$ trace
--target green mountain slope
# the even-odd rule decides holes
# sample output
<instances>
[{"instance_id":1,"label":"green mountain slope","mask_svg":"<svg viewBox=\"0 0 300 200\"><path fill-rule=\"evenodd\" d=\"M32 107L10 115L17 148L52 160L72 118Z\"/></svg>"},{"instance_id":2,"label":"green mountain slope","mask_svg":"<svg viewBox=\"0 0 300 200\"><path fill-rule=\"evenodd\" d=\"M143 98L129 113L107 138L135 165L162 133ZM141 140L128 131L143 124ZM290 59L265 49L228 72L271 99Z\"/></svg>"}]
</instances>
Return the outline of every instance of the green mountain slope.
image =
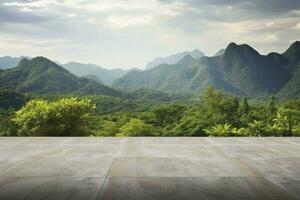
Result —
<instances>
[{"instance_id":1,"label":"green mountain slope","mask_svg":"<svg viewBox=\"0 0 300 200\"><path fill-rule=\"evenodd\" d=\"M298 42L293 43L289 49L284 53L283 52L283 56L289 60L288 64L286 68L290 73L292 77L289 81L282 89L279 93L279 96L283 98L300 98L300 42L296 41Z\"/></svg>"},{"instance_id":2,"label":"green mountain slope","mask_svg":"<svg viewBox=\"0 0 300 200\"><path fill-rule=\"evenodd\" d=\"M26 101L26 97L24 95L17 93L12 90L4 89L0 88L0 109L2 108L6 109L11 108L19 108L24 105Z\"/></svg>"},{"instance_id":3,"label":"green mountain slope","mask_svg":"<svg viewBox=\"0 0 300 200\"><path fill-rule=\"evenodd\" d=\"M146 88L158 90L162 91L177 92L175 93L182 92L186 93L193 92L201 92L204 87L210 85L227 90L229 90L234 93L239 93L239 91L233 86L225 82L222 78L221 74L219 74L218 68L219 58L210 59L204 56L202 59L195 59L190 56L187 56L178 63L174 65L161 65L157 67L150 70L144 71L134 71L130 72L126 75L116 81L113 86L120 89L126 89L133 90L142 88Z\"/></svg>"},{"instance_id":4,"label":"green mountain slope","mask_svg":"<svg viewBox=\"0 0 300 200\"><path fill-rule=\"evenodd\" d=\"M151 69L154 68L159 65L164 64L175 64L177 63L186 56L190 56L197 59L198 58L205 56L205 54L201 51L197 50L199 49L195 49L192 51L188 51L182 52L168 56L164 57L159 57L155 58L150 62L147 64L145 68L147 69Z\"/></svg>"},{"instance_id":5,"label":"green mountain slope","mask_svg":"<svg viewBox=\"0 0 300 200\"><path fill-rule=\"evenodd\" d=\"M11 89L13 89L18 92L27 93L25 92L46 93L75 93L96 94L101 94L117 96L120 93L112 89L96 82L90 79L84 78L79 78L72 74L68 71L55 63L43 57L37 57L30 60L25 58L20 61L17 67L10 69L4 70L0 70L0 87Z\"/></svg>"},{"instance_id":6,"label":"green mountain slope","mask_svg":"<svg viewBox=\"0 0 300 200\"><path fill-rule=\"evenodd\" d=\"M285 70L283 66L287 64L287 60L281 55L276 53L272 53L266 56L260 54L248 45L238 45L231 43L227 48L220 64L220 67L225 80L235 86L241 91L249 96L256 95L262 96L266 94L277 93L288 81L291 78L289 73Z\"/></svg>"},{"instance_id":7,"label":"green mountain slope","mask_svg":"<svg viewBox=\"0 0 300 200\"><path fill-rule=\"evenodd\" d=\"M133 89L148 88L162 91L175 92L184 92L201 93L203 88L209 84L233 94L240 94L254 97L265 96L272 94L280 94L283 99L285 96L294 97L299 90L299 71L297 66L299 66L300 48L299 42L295 42L284 54L275 53L271 53L267 55L262 55L248 45L238 45L234 43L229 44L223 54L212 57L202 57L196 60L190 56L184 57L179 63L172 65L165 64L160 65L153 69L142 71L133 71L117 80L113 83L113 87L120 89L135 90ZM292 93L285 92L286 90Z\"/></svg>"},{"instance_id":8,"label":"green mountain slope","mask_svg":"<svg viewBox=\"0 0 300 200\"><path fill-rule=\"evenodd\" d=\"M61 66L63 67L75 75L81 77L91 76L92 75L97 77L102 82L107 85L111 85L113 81L119 78L124 75L128 72L127 70L119 69L113 69L109 70L93 64L85 64L73 62L70 62Z\"/></svg>"}]
</instances>

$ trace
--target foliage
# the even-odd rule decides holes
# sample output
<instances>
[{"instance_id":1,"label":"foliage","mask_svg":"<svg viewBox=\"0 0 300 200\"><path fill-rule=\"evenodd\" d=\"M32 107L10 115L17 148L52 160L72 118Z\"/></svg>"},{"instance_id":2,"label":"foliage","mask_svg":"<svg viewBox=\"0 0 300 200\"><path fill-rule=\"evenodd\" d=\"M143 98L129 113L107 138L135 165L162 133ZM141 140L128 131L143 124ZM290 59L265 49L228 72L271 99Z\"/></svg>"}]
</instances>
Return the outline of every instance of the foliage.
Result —
<instances>
[{"instance_id":1,"label":"foliage","mask_svg":"<svg viewBox=\"0 0 300 200\"><path fill-rule=\"evenodd\" d=\"M193 99L193 101L153 101L143 97L137 99L96 95L83 96L75 97L75 95L48 95L30 96L32 100L14 114L16 108L4 109L0 110L0 135L12 136L17 134L21 136L80 136L84 135L105 136L300 136L300 100L291 100L282 103L271 97L265 101L258 101L254 102L245 97L240 98L232 96L208 86L200 99Z\"/></svg>"},{"instance_id":2,"label":"foliage","mask_svg":"<svg viewBox=\"0 0 300 200\"><path fill-rule=\"evenodd\" d=\"M133 118L126 124L120 128L120 136L155 136L156 134L155 128L152 125L146 124L141 120L139 119Z\"/></svg>"},{"instance_id":3,"label":"foliage","mask_svg":"<svg viewBox=\"0 0 300 200\"><path fill-rule=\"evenodd\" d=\"M26 104L23 108L16 112L16 114L13 120L16 124L18 128L18 135L21 136L82 136L91 134L90 126L90 122L95 106L90 100L84 99L80 100L74 97L72 98L64 98L53 102L49 102L42 100L32 100Z\"/></svg>"},{"instance_id":4,"label":"foliage","mask_svg":"<svg viewBox=\"0 0 300 200\"><path fill-rule=\"evenodd\" d=\"M98 136L116 136L119 132L119 127L116 123L116 122L109 121L105 120L104 120L100 122L102 123L101 124L99 128L95 131L93 135Z\"/></svg>"},{"instance_id":5,"label":"foliage","mask_svg":"<svg viewBox=\"0 0 300 200\"><path fill-rule=\"evenodd\" d=\"M300 111L288 109L284 109L284 108L278 111L275 119L273 120L275 121L274 126L279 131L280 131L283 136L286 136L299 135L300 119Z\"/></svg>"},{"instance_id":6,"label":"foliage","mask_svg":"<svg viewBox=\"0 0 300 200\"><path fill-rule=\"evenodd\" d=\"M0 108L6 109L13 108L19 108L24 105L26 101L26 97L24 95L14 92L13 90L3 89L0 88Z\"/></svg>"},{"instance_id":7,"label":"foliage","mask_svg":"<svg viewBox=\"0 0 300 200\"><path fill-rule=\"evenodd\" d=\"M16 136L16 134L17 130L15 125L11 120L14 114L14 109L10 108L11 109L1 109L0 107L0 136Z\"/></svg>"},{"instance_id":8,"label":"foliage","mask_svg":"<svg viewBox=\"0 0 300 200\"><path fill-rule=\"evenodd\" d=\"M238 129L231 126L233 125L229 124L218 124L216 125L204 130L209 136L241 136L242 134L243 129Z\"/></svg>"}]
</instances>

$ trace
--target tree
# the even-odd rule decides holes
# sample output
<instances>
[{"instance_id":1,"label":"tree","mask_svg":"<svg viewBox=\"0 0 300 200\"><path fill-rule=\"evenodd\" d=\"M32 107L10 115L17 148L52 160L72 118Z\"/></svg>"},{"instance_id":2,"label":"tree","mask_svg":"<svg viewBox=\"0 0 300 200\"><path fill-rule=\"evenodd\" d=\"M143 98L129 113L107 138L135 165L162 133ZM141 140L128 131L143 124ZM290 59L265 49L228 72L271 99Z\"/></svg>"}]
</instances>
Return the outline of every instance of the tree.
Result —
<instances>
[{"instance_id":1,"label":"tree","mask_svg":"<svg viewBox=\"0 0 300 200\"><path fill-rule=\"evenodd\" d=\"M237 123L236 116L237 113L239 108L239 103L237 99L237 98L227 95L220 90L216 90L211 87L208 87L204 92L203 96L204 102L204 106L201 114L205 115L206 120L208 121L210 125L223 124L228 123L234 125Z\"/></svg>"},{"instance_id":2,"label":"tree","mask_svg":"<svg viewBox=\"0 0 300 200\"><path fill-rule=\"evenodd\" d=\"M11 108L12 109L4 109L0 108L0 136L16 136L16 135L17 130L15 125L11 120L11 118L14 114L15 110Z\"/></svg>"},{"instance_id":3,"label":"tree","mask_svg":"<svg viewBox=\"0 0 300 200\"><path fill-rule=\"evenodd\" d=\"M300 126L300 111L290 109L286 109L282 108L280 109L279 109L276 116L274 120L275 121L274 126L275 127L281 131L283 136L287 136L298 135Z\"/></svg>"},{"instance_id":4,"label":"tree","mask_svg":"<svg viewBox=\"0 0 300 200\"><path fill-rule=\"evenodd\" d=\"M155 125L164 127L168 125L172 124L180 120L183 114L185 107L181 105L162 105L158 107L157 107L152 111L154 114L154 121Z\"/></svg>"},{"instance_id":5,"label":"tree","mask_svg":"<svg viewBox=\"0 0 300 200\"><path fill-rule=\"evenodd\" d=\"M99 130L96 131L95 135L98 136L117 136L115 135L119 132L119 128L116 123L111 121L103 120L100 125Z\"/></svg>"},{"instance_id":6,"label":"tree","mask_svg":"<svg viewBox=\"0 0 300 200\"><path fill-rule=\"evenodd\" d=\"M120 128L121 135L124 136L154 136L156 135L156 131L154 127L152 125L146 124L141 120L136 118L133 118L126 124Z\"/></svg>"},{"instance_id":7,"label":"tree","mask_svg":"<svg viewBox=\"0 0 300 200\"><path fill-rule=\"evenodd\" d=\"M237 129L238 128L233 128L231 124L219 124L208 128L203 130L210 136L237 136L241 135L241 130Z\"/></svg>"},{"instance_id":8,"label":"tree","mask_svg":"<svg viewBox=\"0 0 300 200\"><path fill-rule=\"evenodd\" d=\"M248 100L245 96L244 98L243 96L242 101L239 107L239 114L242 116L247 116L249 113L249 107Z\"/></svg>"},{"instance_id":9,"label":"tree","mask_svg":"<svg viewBox=\"0 0 300 200\"><path fill-rule=\"evenodd\" d=\"M275 103L275 98L272 94L272 96L270 96L266 106L266 118L268 123L271 123L273 120L276 114L277 110Z\"/></svg>"},{"instance_id":10,"label":"tree","mask_svg":"<svg viewBox=\"0 0 300 200\"><path fill-rule=\"evenodd\" d=\"M32 100L29 102L22 108L18 111L13 119L18 128L18 135L21 136L83 136L91 134L91 119L96 106L89 101L91 100L85 99L79 100L78 98L72 97L70 98L63 98L56 101L50 102L43 100Z\"/></svg>"}]
</instances>

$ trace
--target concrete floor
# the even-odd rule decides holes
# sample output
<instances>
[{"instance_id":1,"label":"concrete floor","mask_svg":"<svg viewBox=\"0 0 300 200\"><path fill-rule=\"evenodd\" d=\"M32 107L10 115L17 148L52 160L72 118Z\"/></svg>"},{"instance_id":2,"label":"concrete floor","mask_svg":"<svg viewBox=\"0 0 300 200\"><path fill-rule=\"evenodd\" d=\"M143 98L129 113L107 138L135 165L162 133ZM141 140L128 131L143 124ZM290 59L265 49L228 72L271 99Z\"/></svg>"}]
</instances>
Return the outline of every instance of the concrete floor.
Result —
<instances>
[{"instance_id":1,"label":"concrete floor","mask_svg":"<svg viewBox=\"0 0 300 200\"><path fill-rule=\"evenodd\" d=\"M15 199L86 199L133 199L137 200L160 199L166 200L171 199L177 200L186 199L247 199L300 199L300 138L0 138L0 199L6 200Z\"/></svg>"}]
</instances>

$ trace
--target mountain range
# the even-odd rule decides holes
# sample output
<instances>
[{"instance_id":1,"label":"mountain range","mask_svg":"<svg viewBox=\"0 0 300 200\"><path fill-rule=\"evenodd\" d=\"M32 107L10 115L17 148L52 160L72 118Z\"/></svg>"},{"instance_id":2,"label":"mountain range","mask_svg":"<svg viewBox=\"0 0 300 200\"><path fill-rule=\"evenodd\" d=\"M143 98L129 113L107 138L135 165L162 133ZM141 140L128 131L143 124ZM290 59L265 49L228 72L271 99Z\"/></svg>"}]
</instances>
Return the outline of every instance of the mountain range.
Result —
<instances>
[{"instance_id":1,"label":"mountain range","mask_svg":"<svg viewBox=\"0 0 300 200\"><path fill-rule=\"evenodd\" d=\"M22 56L18 57L4 56L2 57L0 57L0 69L7 69L15 67L18 65L19 61L23 59L23 58L27 58L29 57Z\"/></svg>"},{"instance_id":2,"label":"mountain range","mask_svg":"<svg viewBox=\"0 0 300 200\"><path fill-rule=\"evenodd\" d=\"M192 50L194 51L188 51L182 52L168 56L164 57L159 57L155 58L150 62L146 65L145 69L150 69L154 68L159 65L164 64L175 64L177 63L186 56L188 55L196 59L201 57L205 56L205 54L197 49Z\"/></svg>"},{"instance_id":3,"label":"mountain range","mask_svg":"<svg viewBox=\"0 0 300 200\"><path fill-rule=\"evenodd\" d=\"M238 45L234 43L230 43L225 50L216 56L210 57L205 56L198 58L187 55L176 64L163 64L159 65L154 68L143 71L132 71L117 80L113 83L113 87L119 89L135 90L142 88L147 88L161 91L176 92L188 92L200 94L207 85L211 85L217 88L222 89L229 93L254 97L264 96L273 94L283 98L291 98L300 97L300 42L296 41L283 54L275 53L274 52L267 55L262 55L247 44Z\"/></svg>"},{"instance_id":4,"label":"mountain range","mask_svg":"<svg viewBox=\"0 0 300 200\"><path fill-rule=\"evenodd\" d=\"M253 97L264 97L270 95L276 95L281 98L300 98L300 41L294 42L283 54L273 52L266 55L262 55L250 46L246 44L238 45L234 43L230 43L224 50L220 50L214 57L201 56L197 59L191 55L186 55L175 64L161 64L153 68L146 70L132 70L128 72L124 70L107 70L91 64L69 63L63 67L52 61L44 57L38 57L31 59L23 57L18 58L8 57L0 57L0 88L11 90L22 93L41 93L45 94L60 93L99 94L114 96L120 96L125 94L118 91L132 91L136 90L143 91L146 89L164 92L181 93L201 94L204 88L210 85L232 94ZM111 83L113 79L117 79L112 83L112 88L104 85ZM114 75L107 73L107 71L115 72ZM111 77L108 80L104 77Z\"/></svg>"},{"instance_id":5,"label":"mountain range","mask_svg":"<svg viewBox=\"0 0 300 200\"><path fill-rule=\"evenodd\" d=\"M40 93L44 94L55 93L68 93L91 94L101 94L105 95L116 96L120 95L120 92L119 92L91 79L78 77L74 75L62 67L48 59L43 57L38 57L31 59L23 58L16 67L4 70L0 70L0 88L11 89L17 92L24 93Z\"/></svg>"},{"instance_id":6,"label":"mountain range","mask_svg":"<svg viewBox=\"0 0 300 200\"><path fill-rule=\"evenodd\" d=\"M103 83L107 85L111 85L113 82L115 80L126 74L130 70L116 69L111 69L111 70L103 68L97 65L91 64L85 64L74 62L70 62L63 65L61 66L63 67L69 71L77 76L82 77L87 77L85 76L91 77L91 75L98 78Z\"/></svg>"},{"instance_id":7,"label":"mountain range","mask_svg":"<svg viewBox=\"0 0 300 200\"><path fill-rule=\"evenodd\" d=\"M54 62L57 64L61 66L69 71L75 75L80 77L97 78L98 82L100 80L103 84L107 85L111 85L113 81L129 72L129 70L117 69L106 69L94 64L84 64L76 62L69 62L65 64L62 64L58 62ZM0 69L8 69L16 67L20 61L24 58L30 59L30 57L22 56L18 57L4 56L5 57L0 57Z\"/></svg>"}]
</instances>

